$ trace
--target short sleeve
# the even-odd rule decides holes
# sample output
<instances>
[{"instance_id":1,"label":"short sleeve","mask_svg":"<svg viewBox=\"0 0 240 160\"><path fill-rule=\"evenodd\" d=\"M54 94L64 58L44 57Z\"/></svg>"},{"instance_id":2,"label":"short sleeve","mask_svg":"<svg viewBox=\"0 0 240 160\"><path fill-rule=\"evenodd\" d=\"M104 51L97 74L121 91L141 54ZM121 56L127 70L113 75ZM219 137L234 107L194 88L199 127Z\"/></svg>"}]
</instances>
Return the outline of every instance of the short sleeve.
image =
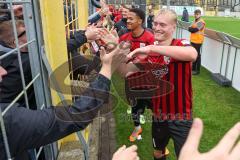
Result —
<instances>
[{"instance_id":1,"label":"short sleeve","mask_svg":"<svg viewBox=\"0 0 240 160\"><path fill-rule=\"evenodd\" d=\"M183 39L179 41L179 45L176 46L191 46L191 44L189 40Z\"/></svg>"}]
</instances>

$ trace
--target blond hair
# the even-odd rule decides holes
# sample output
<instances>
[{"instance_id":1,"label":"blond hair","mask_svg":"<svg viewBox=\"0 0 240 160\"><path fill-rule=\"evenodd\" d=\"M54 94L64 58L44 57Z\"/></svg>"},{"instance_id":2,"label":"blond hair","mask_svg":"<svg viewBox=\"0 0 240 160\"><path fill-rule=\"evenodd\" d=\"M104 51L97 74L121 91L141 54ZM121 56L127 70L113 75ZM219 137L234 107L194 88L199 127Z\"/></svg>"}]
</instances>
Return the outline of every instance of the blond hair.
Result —
<instances>
[{"instance_id":1,"label":"blond hair","mask_svg":"<svg viewBox=\"0 0 240 160\"><path fill-rule=\"evenodd\" d=\"M161 8L156 17L158 17L160 15L166 15L170 17L171 17L171 18L176 25L177 23L177 15L175 11L171 9L163 8L162 10Z\"/></svg>"}]
</instances>

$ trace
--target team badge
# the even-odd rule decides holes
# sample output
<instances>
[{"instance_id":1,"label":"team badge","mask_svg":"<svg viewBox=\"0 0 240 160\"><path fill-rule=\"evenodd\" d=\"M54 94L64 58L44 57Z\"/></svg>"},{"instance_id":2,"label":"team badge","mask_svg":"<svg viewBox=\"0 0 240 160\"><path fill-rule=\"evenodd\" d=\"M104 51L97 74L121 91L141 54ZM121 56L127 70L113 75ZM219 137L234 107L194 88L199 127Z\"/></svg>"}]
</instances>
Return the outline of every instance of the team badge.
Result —
<instances>
[{"instance_id":1,"label":"team badge","mask_svg":"<svg viewBox=\"0 0 240 160\"><path fill-rule=\"evenodd\" d=\"M186 45L190 45L190 42L187 40L182 40L181 43L186 46Z\"/></svg>"},{"instance_id":2,"label":"team badge","mask_svg":"<svg viewBox=\"0 0 240 160\"><path fill-rule=\"evenodd\" d=\"M171 59L169 58L171 57L165 56L164 55L164 60L166 64L169 64Z\"/></svg>"}]
</instances>

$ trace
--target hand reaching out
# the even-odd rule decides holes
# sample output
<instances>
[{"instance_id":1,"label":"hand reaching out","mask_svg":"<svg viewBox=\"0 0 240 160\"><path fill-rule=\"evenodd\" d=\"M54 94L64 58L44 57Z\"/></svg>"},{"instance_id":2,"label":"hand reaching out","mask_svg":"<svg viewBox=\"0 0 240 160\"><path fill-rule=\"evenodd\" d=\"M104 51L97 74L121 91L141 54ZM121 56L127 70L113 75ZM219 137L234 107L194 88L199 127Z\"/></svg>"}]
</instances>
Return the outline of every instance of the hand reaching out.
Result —
<instances>
[{"instance_id":1,"label":"hand reaching out","mask_svg":"<svg viewBox=\"0 0 240 160\"><path fill-rule=\"evenodd\" d=\"M103 16L110 15L111 13L109 9L108 5L107 5L105 0L100 0L100 7L101 5L100 15Z\"/></svg>"},{"instance_id":2,"label":"hand reaching out","mask_svg":"<svg viewBox=\"0 0 240 160\"><path fill-rule=\"evenodd\" d=\"M106 1L104 0L100 0L100 5L102 8L107 6Z\"/></svg>"},{"instance_id":3,"label":"hand reaching out","mask_svg":"<svg viewBox=\"0 0 240 160\"><path fill-rule=\"evenodd\" d=\"M102 38L106 33L106 31L102 28L97 28L94 24L89 26L88 26L85 33L86 36L88 41L94 41Z\"/></svg>"},{"instance_id":4,"label":"hand reaching out","mask_svg":"<svg viewBox=\"0 0 240 160\"><path fill-rule=\"evenodd\" d=\"M181 151L180 155L179 160L226 160L240 160L240 142L236 143L240 135L240 123L237 123L234 127L229 130L218 144L218 145L208 152L204 153L199 153L198 148L203 129L203 124L201 120L199 119L195 119L192 128L189 133L189 135L186 142Z\"/></svg>"},{"instance_id":5,"label":"hand reaching out","mask_svg":"<svg viewBox=\"0 0 240 160\"><path fill-rule=\"evenodd\" d=\"M102 41L106 44L116 44L117 45L119 41L119 38L117 33L115 29L114 30L114 26L109 32L106 28L105 31L106 34L103 35L101 39L102 39Z\"/></svg>"},{"instance_id":6,"label":"hand reaching out","mask_svg":"<svg viewBox=\"0 0 240 160\"><path fill-rule=\"evenodd\" d=\"M104 47L101 47L100 50L100 58L102 62L102 68L100 72L100 73L104 75L108 78L110 79L112 74L120 65L121 64L126 62L126 56L130 51L130 49L126 47L119 47L121 45L118 45L113 51L107 52ZM124 44L122 45L124 46Z\"/></svg>"},{"instance_id":7,"label":"hand reaching out","mask_svg":"<svg viewBox=\"0 0 240 160\"><path fill-rule=\"evenodd\" d=\"M116 28L112 27L112 30L111 28L110 33L119 39L118 32L117 34Z\"/></svg>"},{"instance_id":8,"label":"hand reaching out","mask_svg":"<svg viewBox=\"0 0 240 160\"><path fill-rule=\"evenodd\" d=\"M150 46L141 47L143 48L138 48L128 54L127 57L128 60L133 59L138 56L142 58L145 58L151 51L151 49L152 45L148 45Z\"/></svg>"},{"instance_id":9,"label":"hand reaching out","mask_svg":"<svg viewBox=\"0 0 240 160\"><path fill-rule=\"evenodd\" d=\"M137 146L134 145L130 147L126 148L125 144L124 146L123 146L116 151L113 156L112 160L139 160L139 158L137 154Z\"/></svg>"}]
</instances>

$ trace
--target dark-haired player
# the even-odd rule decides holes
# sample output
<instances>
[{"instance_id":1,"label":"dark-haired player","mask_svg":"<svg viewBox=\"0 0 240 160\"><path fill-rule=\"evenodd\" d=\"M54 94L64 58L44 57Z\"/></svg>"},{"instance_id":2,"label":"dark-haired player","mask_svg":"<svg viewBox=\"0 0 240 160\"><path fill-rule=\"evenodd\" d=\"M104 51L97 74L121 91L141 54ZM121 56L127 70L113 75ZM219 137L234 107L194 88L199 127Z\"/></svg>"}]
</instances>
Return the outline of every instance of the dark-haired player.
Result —
<instances>
[{"instance_id":1,"label":"dark-haired player","mask_svg":"<svg viewBox=\"0 0 240 160\"><path fill-rule=\"evenodd\" d=\"M154 35L148 30L144 29L143 24L145 21L145 12L142 10L138 8L133 8L135 9L130 9L127 18L127 28L129 31L121 36L119 40L122 41L129 41L131 44L131 51L133 51L138 48L144 47L148 45L152 45L154 42ZM140 116L143 121L144 124L144 118L142 114L144 113L146 100L138 100L136 105L131 104L129 105L133 105L132 108L132 116L134 123L135 128L129 138L130 142L134 142L142 132L142 128L140 124ZM126 85L126 95L129 101L131 101L128 96L130 88ZM126 84L129 84L128 83L128 79L129 77L134 78L130 75L134 73L128 73L126 76Z\"/></svg>"}]
</instances>

